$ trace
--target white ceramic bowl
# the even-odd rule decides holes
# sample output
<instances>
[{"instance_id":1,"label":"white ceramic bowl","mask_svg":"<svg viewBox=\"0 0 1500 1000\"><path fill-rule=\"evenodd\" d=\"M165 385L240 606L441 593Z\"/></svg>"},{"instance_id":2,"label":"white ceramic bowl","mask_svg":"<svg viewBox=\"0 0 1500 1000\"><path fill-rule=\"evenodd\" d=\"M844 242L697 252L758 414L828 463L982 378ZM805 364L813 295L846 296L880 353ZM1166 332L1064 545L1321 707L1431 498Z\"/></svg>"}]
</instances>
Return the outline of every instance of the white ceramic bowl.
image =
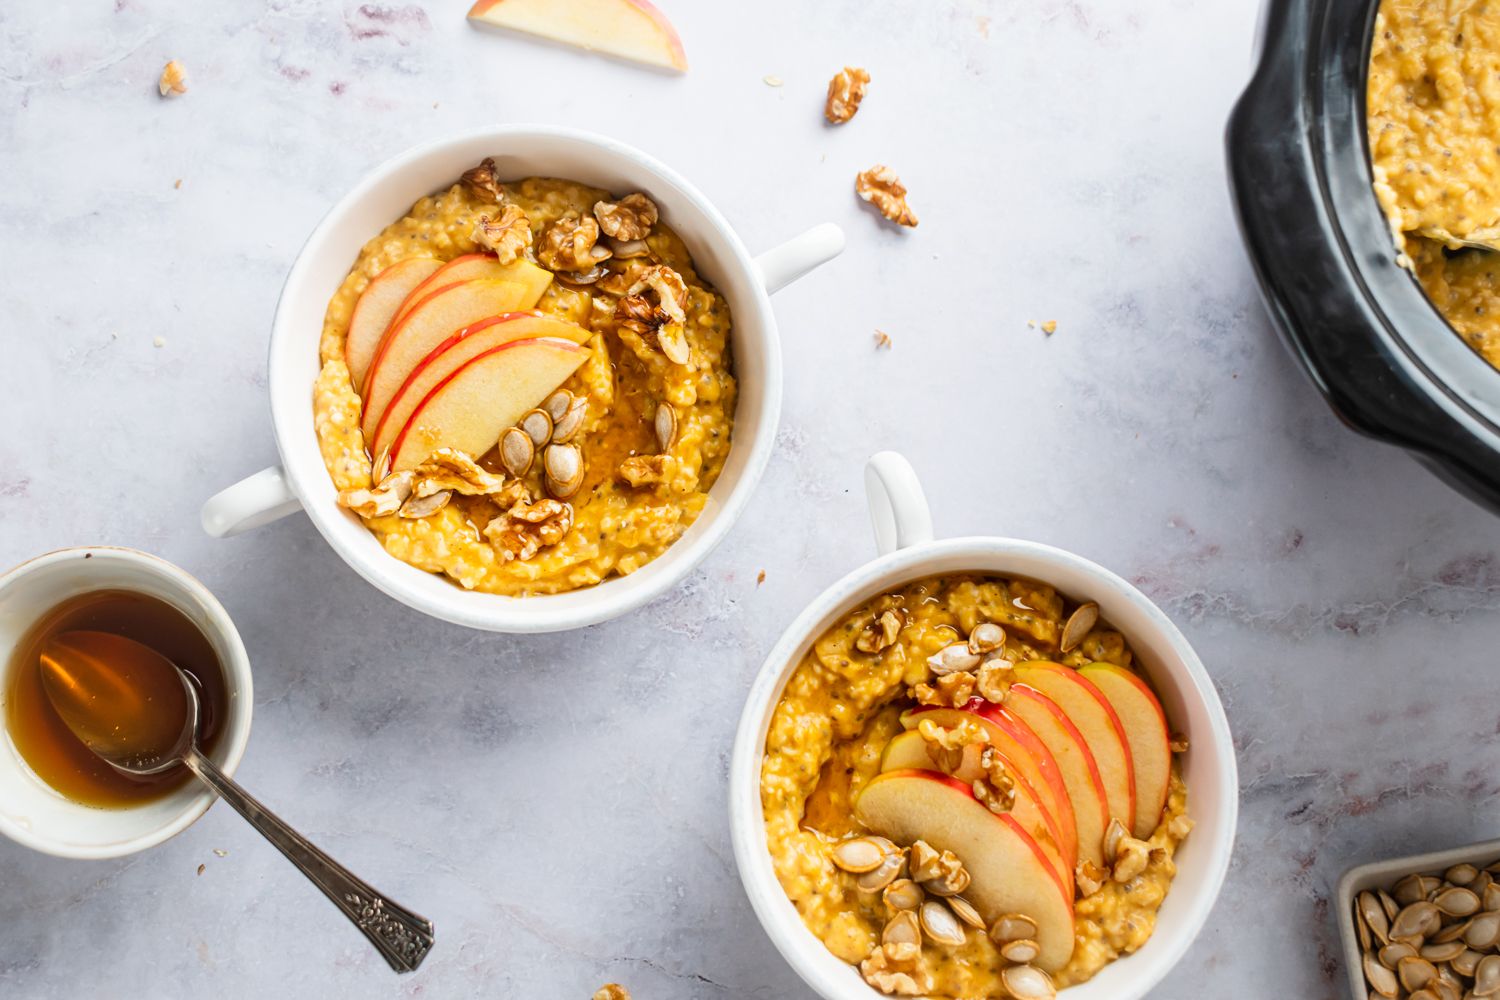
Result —
<instances>
[{"instance_id":1,"label":"white ceramic bowl","mask_svg":"<svg viewBox=\"0 0 1500 1000\"><path fill-rule=\"evenodd\" d=\"M1069 1000L1135 1000L1145 995L1180 959L1205 922L1222 885L1231 854L1237 817L1237 767L1228 724L1213 684L1185 638L1153 603L1122 578L1079 556L1038 543L982 536L934 541L927 505L914 472L902 456L888 452L872 457L866 473L866 485L880 557L844 577L815 599L778 640L753 684L738 731L730 770L730 806L733 844L740 875L755 912L777 949L806 983L827 1000L868 1000L881 995L865 984L856 969L834 957L806 928L778 883L768 853L760 796L760 774L768 726L785 684L814 640L851 608L885 590L926 576L964 572L1018 575L1043 581L1074 597L1098 601L1103 616L1126 635L1162 701L1172 726L1191 740L1181 764L1189 791L1189 814L1197 824L1177 854L1178 875L1160 911L1155 933L1137 953L1110 964L1090 981L1064 991Z\"/></svg>"},{"instance_id":2,"label":"white ceramic bowl","mask_svg":"<svg viewBox=\"0 0 1500 1000\"><path fill-rule=\"evenodd\" d=\"M1364 975L1362 965L1363 957L1353 917L1354 900L1361 891L1389 888L1404 876L1415 873L1439 876L1455 865L1467 863L1482 869L1500 859L1500 840L1492 840L1443 850L1366 863L1351 868L1340 878L1336 893L1337 918L1351 998L1364 1000L1373 995Z\"/></svg>"},{"instance_id":3,"label":"white ceramic bowl","mask_svg":"<svg viewBox=\"0 0 1500 1000\"><path fill-rule=\"evenodd\" d=\"M514 633L557 631L597 623L638 608L676 585L716 546L738 518L759 480L772 449L780 414L783 377L779 340L768 295L840 253L845 242L839 228L828 223L753 258L719 212L697 190L663 164L626 145L604 137L563 128L527 125L495 127L463 133L419 146L377 167L338 203L312 233L290 270L273 322L268 367L272 422L282 464L251 476L208 500L201 515L206 532L230 536L303 508L328 543L356 572L385 593L428 615L473 628ZM726 297L733 315L733 355L739 391L731 451L701 516L676 544L642 570L592 587L557 595L515 598L465 591L444 578L419 570L388 555L356 516L339 506L314 433L311 394L319 366L318 346L326 306L365 242L408 211L417 199L452 185L464 170L493 155L502 177L557 176L621 193L642 190L658 204L662 219L684 239L699 271Z\"/></svg>"},{"instance_id":4,"label":"white ceramic bowl","mask_svg":"<svg viewBox=\"0 0 1500 1000\"><path fill-rule=\"evenodd\" d=\"M203 585L177 566L143 552L115 547L81 547L55 551L28 561L0 576L0 674L4 673L17 642L42 616L67 598L92 591L117 589L149 594L174 606L198 626L213 647L225 671L228 715L211 759L231 777L241 761L250 732L253 697L250 664L239 635L222 606ZM0 833L21 844L62 858L95 859L125 855L159 844L190 826L215 801L215 795L193 780L161 799L125 808L101 809L67 800L40 779L23 760L7 733L0 751ZM6 682L0 689L0 720L3 716Z\"/></svg>"}]
</instances>

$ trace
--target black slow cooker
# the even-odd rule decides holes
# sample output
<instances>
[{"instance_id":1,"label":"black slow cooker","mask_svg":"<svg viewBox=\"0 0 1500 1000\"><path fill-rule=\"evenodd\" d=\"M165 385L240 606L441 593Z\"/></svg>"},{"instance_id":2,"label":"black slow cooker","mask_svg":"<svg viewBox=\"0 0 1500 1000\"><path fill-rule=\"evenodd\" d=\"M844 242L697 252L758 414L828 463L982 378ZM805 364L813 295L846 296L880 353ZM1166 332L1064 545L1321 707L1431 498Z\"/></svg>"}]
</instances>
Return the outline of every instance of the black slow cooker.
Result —
<instances>
[{"instance_id":1,"label":"black slow cooker","mask_svg":"<svg viewBox=\"0 0 1500 1000\"><path fill-rule=\"evenodd\" d=\"M1226 139L1230 183L1242 234L1273 323L1334 411L1354 430L1404 448L1458 490L1500 512L1500 374L1445 324L1409 271L1399 267L1387 223L1373 193L1365 124L1365 87L1377 0L1266 0L1254 75L1230 116Z\"/></svg>"}]
</instances>

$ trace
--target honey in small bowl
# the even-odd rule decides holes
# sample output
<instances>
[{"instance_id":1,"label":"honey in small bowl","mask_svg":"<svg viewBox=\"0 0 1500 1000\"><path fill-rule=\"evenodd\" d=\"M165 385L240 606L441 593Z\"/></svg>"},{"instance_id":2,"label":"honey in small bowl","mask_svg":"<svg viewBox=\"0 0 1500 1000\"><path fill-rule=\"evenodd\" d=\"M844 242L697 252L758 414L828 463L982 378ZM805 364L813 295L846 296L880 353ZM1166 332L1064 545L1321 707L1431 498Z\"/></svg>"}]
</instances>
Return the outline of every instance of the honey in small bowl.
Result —
<instances>
[{"instance_id":1,"label":"honey in small bowl","mask_svg":"<svg viewBox=\"0 0 1500 1000\"><path fill-rule=\"evenodd\" d=\"M83 630L118 634L150 647L180 666L195 686L201 706L199 748L212 753L227 715L228 699L224 669L209 640L183 612L159 598L131 591L105 590L74 596L47 612L17 643L5 676L5 712L8 734L21 757L42 780L64 797L93 807L122 808L161 798L183 785L191 777L182 765L148 778L129 777L114 770L78 740L53 706L42 681L41 652L48 641L61 633ZM149 699L151 692L135 692Z\"/></svg>"}]
</instances>

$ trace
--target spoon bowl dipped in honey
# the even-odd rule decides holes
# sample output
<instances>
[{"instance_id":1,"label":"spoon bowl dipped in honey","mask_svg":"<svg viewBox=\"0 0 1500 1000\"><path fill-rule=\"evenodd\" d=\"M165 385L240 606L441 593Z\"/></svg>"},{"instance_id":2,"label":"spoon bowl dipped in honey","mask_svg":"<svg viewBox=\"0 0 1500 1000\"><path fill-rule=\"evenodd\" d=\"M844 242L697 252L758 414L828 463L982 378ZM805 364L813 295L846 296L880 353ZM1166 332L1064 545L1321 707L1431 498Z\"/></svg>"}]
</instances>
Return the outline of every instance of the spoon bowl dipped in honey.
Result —
<instances>
[{"instance_id":1,"label":"spoon bowl dipped in honey","mask_svg":"<svg viewBox=\"0 0 1500 1000\"><path fill-rule=\"evenodd\" d=\"M433 944L433 924L376 892L279 819L228 777L199 748L200 703L195 683L176 664L151 647L114 633L79 630L58 633L45 643L39 655L43 688L57 713L79 742L123 775L146 778L183 765L233 807L325 893L364 934L397 972L413 971L420 964Z\"/></svg>"}]
</instances>

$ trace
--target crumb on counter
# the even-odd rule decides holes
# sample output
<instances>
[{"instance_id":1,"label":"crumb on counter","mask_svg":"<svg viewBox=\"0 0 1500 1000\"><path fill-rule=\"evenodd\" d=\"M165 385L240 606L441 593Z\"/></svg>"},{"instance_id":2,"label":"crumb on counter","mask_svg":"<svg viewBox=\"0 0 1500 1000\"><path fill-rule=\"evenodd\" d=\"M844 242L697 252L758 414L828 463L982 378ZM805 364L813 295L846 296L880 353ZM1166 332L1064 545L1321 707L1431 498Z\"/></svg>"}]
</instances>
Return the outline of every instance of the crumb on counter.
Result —
<instances>
[{"instance_id":1,"label":"crumb on counter","mask_svg":"<svg viewBox=\"0 0 1500 1000\"><path fill-rule=\"evenodd\" d=\"M187 91L185 68L176 60L170 60L165 64L158 81L159 96L166 97L180 95Z\"/></svg>"}]
</instances>

